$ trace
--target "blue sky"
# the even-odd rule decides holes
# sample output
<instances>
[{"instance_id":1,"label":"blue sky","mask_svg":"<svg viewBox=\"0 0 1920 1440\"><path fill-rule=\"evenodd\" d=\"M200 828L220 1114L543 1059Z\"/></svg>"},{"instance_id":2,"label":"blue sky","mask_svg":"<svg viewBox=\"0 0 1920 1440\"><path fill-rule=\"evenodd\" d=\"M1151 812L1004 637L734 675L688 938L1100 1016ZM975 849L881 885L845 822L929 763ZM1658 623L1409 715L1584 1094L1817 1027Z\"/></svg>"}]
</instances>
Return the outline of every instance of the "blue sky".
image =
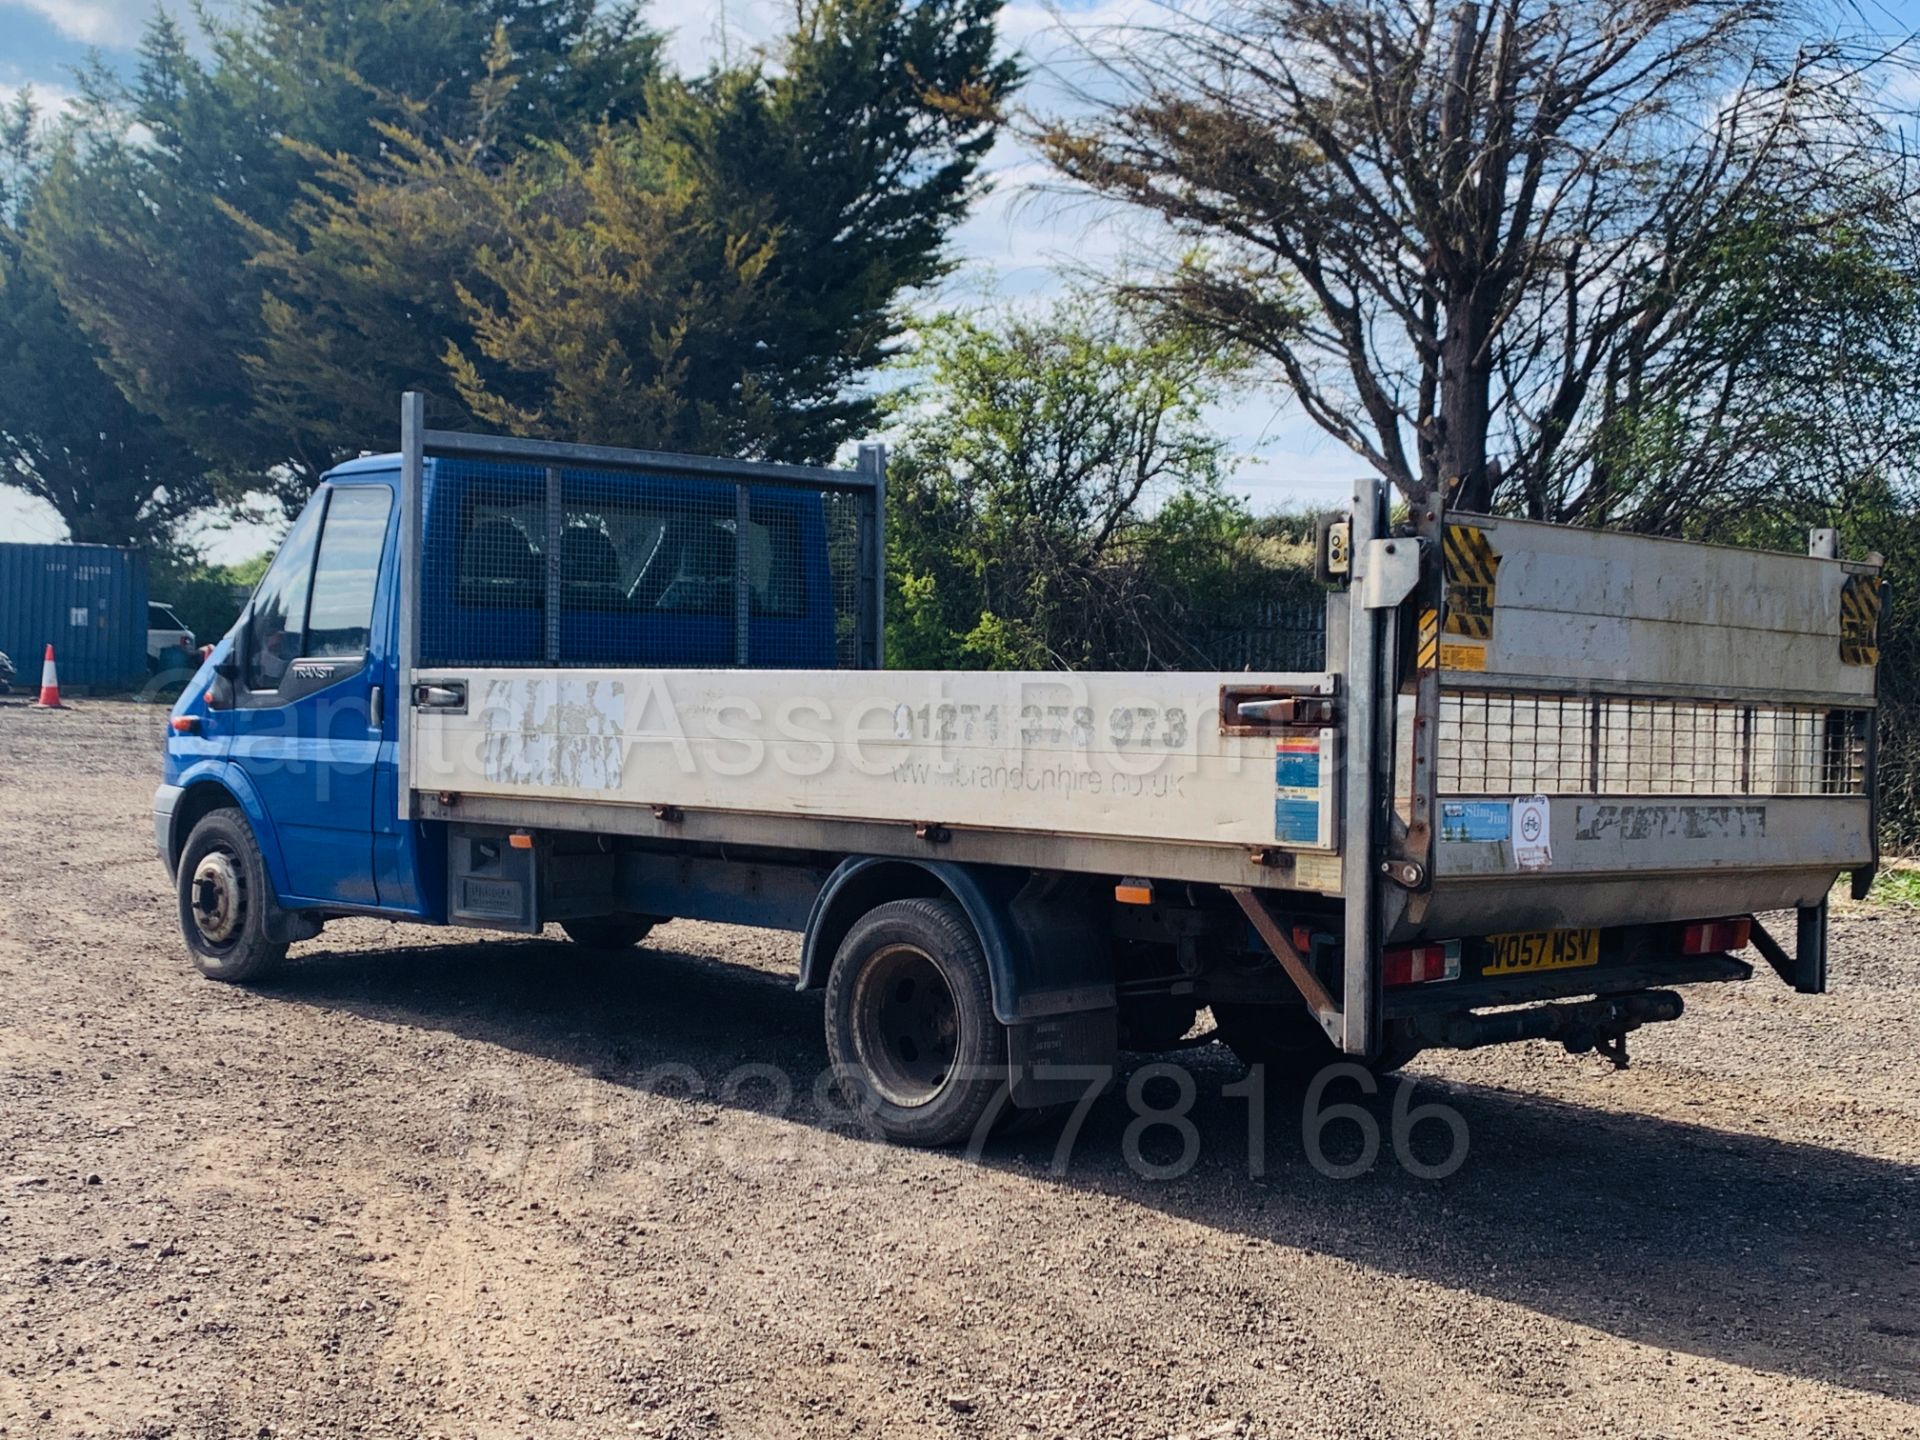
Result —
<instances>
[{"instance_id":1,"label":"blue sky","mask_svg":"<svg viewBox=\"0 0 1920 1440\"><path fill-rule=\"evenodd\" d=\"M1151 242L1085 206L1066 205L1036 189L1045 168L1010 139L991 156L992 190L954 237L962 268L943 288L943 302L1038 305L1063 288L1062 272L1071 267L1122 262L1131 247ZM1303 419L1281 388L1274 387L1249 391L1210 417L1241 458L1233 485L1261 509L1336 502L1361 463ZM142 26L155 8L152 0L0 0L0 101L24 83L54 105L71 92L71 72L95 46L111 65L130 66ZM778 0L655 0L649 10L655 24L672 33L671 58L683 68L700 68L724 45L742 49L775 33L785 6ZM1062 51L1061 25L1095 29L1152 9L1156 0L1075 0L1058 10L1047 0L1008 0L1001 24L1004 43L1040 72L1028 85L1028 99L1044 99L1046 61ZM64 534L57 518L16 491L0 488L0 533L11 539L58 539ZM1892 33L1920 28L1920 0L1863 0L1853 9L1858 23ZM244 527L205 539L217 559L243 558L271 542L271 533ZM391 437L369 436L369 448L386 448Z\"/></svg>"}]
</instances>

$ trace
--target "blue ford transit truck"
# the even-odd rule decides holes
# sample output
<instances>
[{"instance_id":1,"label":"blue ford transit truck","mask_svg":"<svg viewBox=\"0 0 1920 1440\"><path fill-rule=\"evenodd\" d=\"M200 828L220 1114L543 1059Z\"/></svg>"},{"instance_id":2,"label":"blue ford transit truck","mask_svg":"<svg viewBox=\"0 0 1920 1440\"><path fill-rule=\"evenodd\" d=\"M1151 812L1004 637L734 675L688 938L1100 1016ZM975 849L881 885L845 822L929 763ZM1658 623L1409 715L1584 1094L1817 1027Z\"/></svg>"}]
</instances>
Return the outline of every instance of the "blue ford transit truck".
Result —
<instances>
[{"instance_id":1,"label":"blue ford transit truck","mask_svg":"<svg viewBox=\"0 0 1920 1440\"><path fill-rule=\"evenodd\" d=\"M626 949L670 916L769 926L803 935L798 984L823 991L829 1054L879 1132L908 1144L952 1144L1013 1110L1075 1102L1110 1073L1120 1048L1159 1050L1212 1032L1246 1060L1297 1076L1341 1057L1386 1070L1424 1049L1544 1038L1623 1061L1629 1031L1681 1015L1685 986L1748 980L1748 949L1802 993L1826 986L1826 896L1840 873L1872 877L1878 563L1845 561L1821 531L1805 555L1753 552L1446 512L1435 495L1394 526L1376 482L1322 530L1329 645L1317 671L958 674L883 667L884 454L869 446L852 469L765 464L429 430L412 395L402 401L401 451L343 464L323 478L245 610L174 706L152 818L190 958L209 978L251 983L338 916L365 915L530 934L554 924L579 945ZM1754 917L1782 909L1798 916L1789 948Z\"/></svg>"}]
</instances>

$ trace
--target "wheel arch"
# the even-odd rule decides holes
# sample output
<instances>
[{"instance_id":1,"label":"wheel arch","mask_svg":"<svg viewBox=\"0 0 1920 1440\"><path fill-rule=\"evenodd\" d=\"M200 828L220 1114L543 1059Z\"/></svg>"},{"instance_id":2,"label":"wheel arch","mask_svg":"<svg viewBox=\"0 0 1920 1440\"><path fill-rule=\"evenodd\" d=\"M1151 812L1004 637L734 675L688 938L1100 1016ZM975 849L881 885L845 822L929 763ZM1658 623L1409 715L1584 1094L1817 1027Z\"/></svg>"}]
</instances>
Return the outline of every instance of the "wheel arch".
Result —
<instances>
[{"instance_id":1,"label":"wheel arch","mask_svg":"<svg viewBox=\"0 0 1920 1440\"><path fill-rule=\"evenodd\" d=\"M862 915L891 900L917 897L946 898L958 904L978 935L987 964L996 1018L1008 1025L1023 1024L1044 1016L1113 1006L1114 994L1110 949L1102 942L1091 891L1085 881L1002 867L964 865L948 861L853 856L839 864L814 900L803 940L798 989L823 988L840 945Z\"/></svg>"},{"instance_id":2,"label":"wheel arch","mask_svg":"<svg viewBox=\"0 0 1920 1440\"><path fill-rule=\"evenodd\" d=\"M195 824L214 810L229 807L239 809L245 817L277 895L285 893L285 873L276 835L254 790L243 773L228 764L197 771L183 778L181 795L174 808L168 846L168 870L177 872L180 856Z\"/></svg>"}]
</instances>

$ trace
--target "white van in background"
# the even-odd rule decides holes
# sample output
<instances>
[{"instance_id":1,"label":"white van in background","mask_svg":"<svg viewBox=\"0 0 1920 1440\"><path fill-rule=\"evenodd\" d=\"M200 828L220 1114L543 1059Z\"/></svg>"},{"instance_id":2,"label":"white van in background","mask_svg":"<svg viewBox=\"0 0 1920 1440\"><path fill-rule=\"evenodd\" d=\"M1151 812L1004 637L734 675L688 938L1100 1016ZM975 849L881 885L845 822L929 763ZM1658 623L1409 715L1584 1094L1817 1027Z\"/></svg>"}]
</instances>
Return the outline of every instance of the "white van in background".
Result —
<instances>
[{"instance_id":1,"label":"white van in background","mask_svg":"<svg viewBox=\"0 0 1920 1440\"><path fill-rule=\"evenodd\" d=\"M149 670L156 673L169 670L196 668L199 662L194 633L178 617L167 602L148 601L147 653Z\"/></svg>"}]
</instances>

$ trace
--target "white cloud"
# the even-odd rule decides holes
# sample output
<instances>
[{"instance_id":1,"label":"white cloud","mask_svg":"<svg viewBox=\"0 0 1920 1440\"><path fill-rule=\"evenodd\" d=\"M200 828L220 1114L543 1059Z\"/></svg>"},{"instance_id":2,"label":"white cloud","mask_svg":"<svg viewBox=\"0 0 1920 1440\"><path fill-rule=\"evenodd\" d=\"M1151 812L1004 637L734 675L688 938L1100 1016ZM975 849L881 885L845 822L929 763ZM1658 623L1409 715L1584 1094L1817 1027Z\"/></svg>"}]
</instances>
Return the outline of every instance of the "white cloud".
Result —
<instances>
[{"instance_id":1,"label":"white cloud","mask_svg":"<svg viewBox=\"0 0 1920 1440\"><path fill-rule=\"evenodd\" d=\"M29 543L45 543L63 541L68 537L65 525L51 504L11 486L0 486L0 532L10 541Z\"/></svg>"},{"instance_id":2,"label":"white cloud","mask_svg":"<svg viewBox=\"0 0 1920 1440\"><path fill-rule=\"evenodd\" d=\"M648 24L670 34L666 52L669 65L684 73L698 73L723 57L737 58L781 34L792 8L772 0L653 0L644 12Z\"/></svg>"},{"instance_id":3,"label":"white cloud","mask_svg":"<svg viewBox=\"0 0 1920 1440\"><path fill-rule=\"evenodd\" d=\"M0 108L7 108L13 105L22 90L29 90L42 122L56 116L72 105L77 97L71 89L63 85L38 81L17 83L0 80Z\"/></svg>"},{"instance_id":4,"label":"white cloud","mask_svg":"<svg viewBox=\"0 0 1920 1440\"><path fill-rule=\"evenodd\" d=\"M63 34L80 41L112 48L132 48L154 8L152 0L0 0L2 4L40 14Z\"/></svg>"}]
</instances>

